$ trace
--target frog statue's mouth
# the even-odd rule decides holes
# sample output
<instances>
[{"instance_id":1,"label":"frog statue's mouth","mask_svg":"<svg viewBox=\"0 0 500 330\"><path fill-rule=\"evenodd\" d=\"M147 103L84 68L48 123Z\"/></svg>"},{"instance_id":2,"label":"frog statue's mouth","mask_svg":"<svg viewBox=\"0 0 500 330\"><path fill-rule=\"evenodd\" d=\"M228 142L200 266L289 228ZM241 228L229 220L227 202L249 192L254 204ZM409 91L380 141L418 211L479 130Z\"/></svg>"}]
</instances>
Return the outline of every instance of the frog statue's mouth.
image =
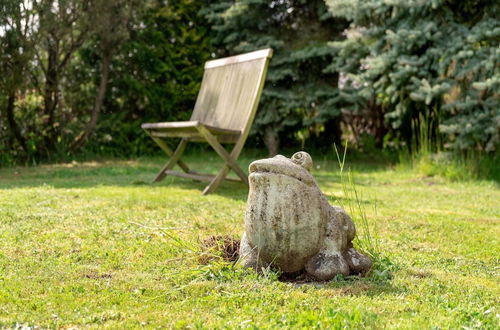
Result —
<instances>
[{"instance_id":1,"label":"frog statue's mouth","mask_svg":"<svg viewBox=\"0 0 500 330\"><path fill-rule=\"evenodd\" d=\"M308 168L313 164L306 163L302 163L296 159L297 152L291 159L280 155L278 155L272 158L264 159L255 161L250 164L249 169L250 174L249 177L250 182L254 182L260 178L279 175L288 177L296 180L308 186L313 185L314 181L313 176L308 172Z\"/></svg>"}]
</instances>

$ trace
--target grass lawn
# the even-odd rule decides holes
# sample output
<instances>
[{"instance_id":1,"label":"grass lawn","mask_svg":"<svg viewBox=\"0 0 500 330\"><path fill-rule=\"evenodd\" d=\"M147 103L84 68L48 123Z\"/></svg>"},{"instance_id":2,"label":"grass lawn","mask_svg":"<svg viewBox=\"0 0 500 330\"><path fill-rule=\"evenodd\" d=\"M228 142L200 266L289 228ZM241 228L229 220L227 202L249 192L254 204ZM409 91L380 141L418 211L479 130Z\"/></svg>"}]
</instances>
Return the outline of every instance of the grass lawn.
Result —
<instances>
[{"instance_id":1,"label":"grass lawn","mask_svg":"<svg viewBox=\"0 0 500 330\"><path fill-rule=\"evenodd\" d=\"M204 183L168 177L160 184L148 184L164 161L161 157L134 161L103 161L0 169L0 327L33 326L54 328L81 327L132 328L136 327L257 328L305 327L332 328L483 328L498 329L500 325L500 190L497 183L489 181L450 182L438 177L423 177L415 172L381 163L346 162L351 166L368 220L380 237L381 261L369 277L340 279L320 284L296 284L277 281L277 274L270 272L262 276L220 260L200 265L200 241L214 234L241 236L248 188L239 183L225 183L214 195L200 196ZM350 203L340 187L337 161L316 155L314 174L323 190L334 203ZM215 170L220 164L216 155L205 153L187 156L196 169ZM245 168L251 159L248 155L239 161Z\"/></svg>"}]
</instances>

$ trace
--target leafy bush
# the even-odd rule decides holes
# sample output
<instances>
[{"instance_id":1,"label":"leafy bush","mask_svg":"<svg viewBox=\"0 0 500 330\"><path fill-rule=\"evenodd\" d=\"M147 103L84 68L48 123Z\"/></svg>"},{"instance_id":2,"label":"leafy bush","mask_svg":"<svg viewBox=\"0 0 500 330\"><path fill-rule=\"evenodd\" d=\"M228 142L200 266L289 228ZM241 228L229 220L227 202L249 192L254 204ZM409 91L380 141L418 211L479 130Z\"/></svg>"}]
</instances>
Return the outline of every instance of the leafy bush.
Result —
<instances>
[{"instance_id":1,"label":"leafy bush","mask_svg":"<svg viewBox=\"0 0 500 330\"><path fill-rule=\"evenodd\" d=\"M211 55L208 22L197 14L206 2L199 0L185 0L166 3L155 0L142 1L132 0L108 1L100 0L93 2L77 0L60 0L57 7L53 1L45 0L23 4L16 0L5 0L0 6L0 75L10 78L0 81L0 160L2 164L67 158L77 152L122 156L145 154L158 150L140 128L141 123L147 121L187 120L194 103L203 71L203 64Z\"/></svg>"}]
</instances>

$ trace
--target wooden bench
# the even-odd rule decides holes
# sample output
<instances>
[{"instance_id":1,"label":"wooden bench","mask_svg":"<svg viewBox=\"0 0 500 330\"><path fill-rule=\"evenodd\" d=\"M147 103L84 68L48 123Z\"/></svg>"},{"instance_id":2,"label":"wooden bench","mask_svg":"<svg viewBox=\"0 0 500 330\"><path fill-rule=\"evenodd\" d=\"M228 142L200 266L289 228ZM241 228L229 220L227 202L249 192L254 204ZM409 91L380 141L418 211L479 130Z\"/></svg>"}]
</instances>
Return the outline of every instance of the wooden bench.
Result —
<instances>
[{"instance_id":1,"label":"wooden bench","mask_svg":"<svg viewBox=\"0 0 500 330\"><path fill-rule=\"evenodd\" d=\"M176 122L145 123L141 126L146 132L163 150L170 158L155 178L153 182L161 181L167 174L202 181L210 181L208 185L203 191L204 195L213 192L227 176L231 168L243 183L248 184L247 174L242 170L236 162L242 150L254 119L265 80L268 66L272 53L272 49L264 49L253 52L206 62L204 74L194 109L190 121ZM225 163L216 175L194 173L180 158L188 142L208 142ZM162 138L182 138L175 151L172 151ZM234 144L231 152L227 152L221 143ZM178 172L171 170L177 164L184 172Z\"/></svg>"}]
</instances>

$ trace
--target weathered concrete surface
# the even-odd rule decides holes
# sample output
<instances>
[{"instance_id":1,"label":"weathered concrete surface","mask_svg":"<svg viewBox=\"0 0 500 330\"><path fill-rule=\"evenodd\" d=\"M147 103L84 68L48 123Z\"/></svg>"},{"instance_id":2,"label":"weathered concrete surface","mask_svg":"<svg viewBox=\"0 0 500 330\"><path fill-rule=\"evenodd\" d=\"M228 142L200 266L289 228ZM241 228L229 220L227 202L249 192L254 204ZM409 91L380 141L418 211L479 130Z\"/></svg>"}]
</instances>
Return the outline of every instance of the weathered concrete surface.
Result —
<instances>
[{"instance_id":1,"label":"weathered concrete surface","mask_svg":"<svg viewBox=\"0 0 500 330\"><path fill-rule=\"evenodd\" d=\"M368 257L356 251L352 246L352 240L355 235L355 227L350 217L339 207L331 207L309 171L312 166L312 159L307 152L298 152L289 159L281 155L272 158L253 161L249 167L249 179L250 187L245 218L245 228L240 247L240 261L247 267L259 268L270 266L275 267L284 272L296 272L304 269L311 275L320 280L328 280L339 274L346 275L364 273L371 268L372 262Z\"/></svg>"}]
</instances>

